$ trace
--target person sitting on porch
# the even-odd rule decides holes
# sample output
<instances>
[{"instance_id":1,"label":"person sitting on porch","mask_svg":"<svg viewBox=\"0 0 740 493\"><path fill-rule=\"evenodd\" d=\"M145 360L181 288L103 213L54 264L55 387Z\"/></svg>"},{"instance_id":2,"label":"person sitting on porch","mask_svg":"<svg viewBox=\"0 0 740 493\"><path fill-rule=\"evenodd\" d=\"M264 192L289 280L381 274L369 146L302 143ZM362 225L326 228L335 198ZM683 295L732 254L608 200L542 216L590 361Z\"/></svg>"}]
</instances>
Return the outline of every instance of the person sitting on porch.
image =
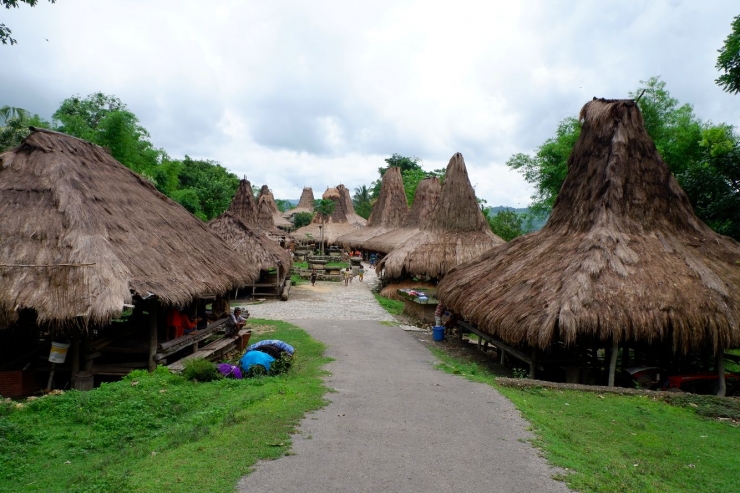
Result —
<instances>
[{"instance_id":1,"label":"person sitting on porch","mask_svg":"<svg viewBox=\"0 0 740 493\"><path fill-rule=\"evenodd\" d=\"M241 308L237 307L234 310L233 314L230 314L228 319L226 323L225 336L228 337L236 337L241 329L243 328L250 313L246 312L246 317L242 316L242 312Z\"/></svg>"},{"instance_id":2,"label":"person sitting on porch","mask_svg":"<svg viewBox=\"0 0 740 493\"><path fill-rule=\"evenodd\" d=\"M182 335L186 335L194 333L197 333L197 325L200 320L201 319L196 317L195 320L192 320L186 310L182 310L180 313L180 322L182 329Z\"/></svg>"}]
</instances>

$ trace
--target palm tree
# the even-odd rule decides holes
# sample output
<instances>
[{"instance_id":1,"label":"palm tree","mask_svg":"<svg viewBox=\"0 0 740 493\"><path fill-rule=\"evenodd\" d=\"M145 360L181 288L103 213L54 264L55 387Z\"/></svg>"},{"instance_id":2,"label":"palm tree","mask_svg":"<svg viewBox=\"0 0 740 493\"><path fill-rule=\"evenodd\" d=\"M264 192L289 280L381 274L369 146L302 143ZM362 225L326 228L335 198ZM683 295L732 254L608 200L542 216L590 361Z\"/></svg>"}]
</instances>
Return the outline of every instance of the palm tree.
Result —
<instances>
[{"instance_id":1,"label":"palm tree","mask_svg":"<svg viewBox=\"0 0 740 493\"><path fill-rule=\"evenodd\" d=\"M366 185L362 185L354 190L354 195L352 199L356 214L357 214L366 219L368 218L372 210L371 191Z\"/></svg>"}]
</instances>

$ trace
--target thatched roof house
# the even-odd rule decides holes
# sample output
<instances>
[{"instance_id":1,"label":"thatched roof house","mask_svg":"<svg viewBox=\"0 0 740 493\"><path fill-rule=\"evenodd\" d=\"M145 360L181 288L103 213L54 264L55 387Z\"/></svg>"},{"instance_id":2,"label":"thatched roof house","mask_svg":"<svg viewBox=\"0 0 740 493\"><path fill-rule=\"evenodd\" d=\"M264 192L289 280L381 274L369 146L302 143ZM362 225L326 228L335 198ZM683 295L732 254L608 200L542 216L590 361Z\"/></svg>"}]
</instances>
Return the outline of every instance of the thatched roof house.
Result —
<instances>
[{"instance_id":1,"label":"thatched roof house","mask_svg":"<svg viewBox=\"0 0 740 493\"><path fill-rule=\"evenodd\" d=\"M255 265L261 270L267 270L271 268L276 268L279 264L286 273L292 264L292 255L288 250L281 248L279 244L265 236L261 230L247 224L230 212L227 211L208 223L209 228L220 237L235 251L242 257L242 261L251 265Z\"/></svg>"},{"instance_id":2,"label":"thatched roof house","mask_svg":"<svg viewBox=\"0 0 740 493\"><path fill-rule=\"evenodd\" d=\"M719 350L740 345L740 243L715 233L696 217L688 199L662 159L646 131L636 102L629 100L595 100L586 104L581 111L582 131L568 163L568 173L548 221L543 230L515 239L452 271L440 285L438 293L446 305L482 329L508 342L546 348L556 341L571 344L581 337L615 343L635 341L670 344L675 352L687 352L708 347Z\"/></svg>"},{"instance_id":3,"label":"thatched roof house","mask_svg":"<svg viewBox=\"0 0 740 493\"><path fill-rule=\"evenodd\" d=\"M463 157L460 153L456 153L451 159L448 165L438 201L428 221L415 236L388 254L378 266L378 270L384 270L385 277L398 278L409 276L434 279L443 277L453 267L477 257L491 248L505 242L492 232L488 223L478 206L474 191L469 180Z\"/></svg>"},{"instance_id":4,"label":"thatched roof house","mask_svg":"<svg viewBox=\"0 0 740 493\"><path fill-rule=\"evenodd\" d=\"M183 305L203 293L224 292L236 286L249 283L259 275L257 267L245 263L219 238L210 232L206 225L161 193L147 180L119 163L100 147L73 137L42 129L32 129L32 133L16 149L0 154L0 317L5 323L14 321L22 309L35 310L39 324L63 325L77 320L84 323L105 324L122 312L124 304L131 304L134 293L146 298L154 295L166 305Z\"/></svg>"},{"instance_id":5,"label":"thatched roof house","mask_svg":"<svg viewBox=\"0 0 740 493\"><path fill-rule=\"evenodd\" d=\"M356 230L360 227L351 225L347 220L344 203L340 191L336 188L328 188L323 194L322 199L332 200L335 204L333 212L330 217L323 217L323 215L317 213L310 224L296 230L293 234L294 238L299 239L303 238L306 234L310 234L317 242L321 237L321 228L318 226L323 226L323 236L325 244L330 245L336 243L338 237Z\"/></svg>"},{"instance_id":6,"label":"thatched roof house","mask_svg":"<svg viewBox=\"0 0 740 493\"><path fill-rule=\"evenodd\" d=\"M276 203L273 195L267 185L263 185L260 190L257 200L258 204L258 221L260 214L265 214L269 211L272 216L272 226L276 227L283 230L289 230L293 228L293 224L282 216ZM261 212L264 208L266 212ZM266 223L263 218L262 222Z\"/></svg>"},{"instance_id":7,"label":"thatched roof house","mask_svg":"<svg viewBox=\"0 0 740 493\"><path fill-rule=\"evenodd\" d=\"M300 213L313 213L314 201L314 196L312 188L308 187L304 187L298 204L295 208L286 211L281 215L286 219L291 219L295 214Z\"/></svg>"},{"instance_id":8,"label":"thatched roof house","mask_svg":"<svg viewBox=\"0 0 740 493\"><path fill-rule=\"evenodd\" d=\"M377 252L387 253L401 246L420 233L422 225L426 224L438 200L441 190L440 178L430 177L422 180L418 185L415 194L414 202L409 213L399 228L368 239L363 244L364 249Z\"/></svg>"},{"instance_id":9,"label":"thatched roof house","mask_svg":"<svg viewBox=\"0 0 740 493\"><path fill-rule=\"evenodd\" d=\"M336 188L340 194L342 204L348 224L358 227L363 227L367 225L367 220L357 214L356 215L350 192L343 184L339 184Z\"/></svg>"},{"instance_id":10,"label":"thatched roof house","mask_svg":"<svg viewBox=\"0 0 740 493\"><path fill-rule=\"evenodd\" d=\"M379 197L373 205L372 212L367 221L366 227L338 238L338 242L351 249L362 248L365 241L371 238L399 228L408 215L409 211L400 168L392 167L383 175Z\"/></svg>"}]
</instances>

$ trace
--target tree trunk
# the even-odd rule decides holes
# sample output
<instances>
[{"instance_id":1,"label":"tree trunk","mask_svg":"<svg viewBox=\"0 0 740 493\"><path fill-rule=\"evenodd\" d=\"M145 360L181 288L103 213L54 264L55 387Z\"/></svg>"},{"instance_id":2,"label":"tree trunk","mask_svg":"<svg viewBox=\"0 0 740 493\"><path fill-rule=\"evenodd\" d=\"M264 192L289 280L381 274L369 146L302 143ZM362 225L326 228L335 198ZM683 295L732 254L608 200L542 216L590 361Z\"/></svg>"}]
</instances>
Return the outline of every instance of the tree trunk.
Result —
<instances>
[{"instance_id":1,"label":"tree trunk","mask_svg":"<svg viewBox=\"0 0 740 493\"><path fill-rule=\"evenodd\" d=\"M716 364L719 380L719 387L718 391L716 395L724 397L726 394L726 381L725 376L724 357L724 353L722 349L716 356Z\"/></svg>"}]
</instances>

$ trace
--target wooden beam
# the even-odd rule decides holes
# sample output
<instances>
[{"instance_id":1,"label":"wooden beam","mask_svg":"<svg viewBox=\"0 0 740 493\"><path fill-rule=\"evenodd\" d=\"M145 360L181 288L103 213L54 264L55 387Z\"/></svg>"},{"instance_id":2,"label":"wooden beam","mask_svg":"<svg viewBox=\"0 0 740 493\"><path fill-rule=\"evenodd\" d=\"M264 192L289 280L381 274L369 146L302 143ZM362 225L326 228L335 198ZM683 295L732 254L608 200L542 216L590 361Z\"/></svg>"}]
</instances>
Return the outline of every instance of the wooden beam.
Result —
<instances>
[{"instance_id":1,"label":"wooden beam","mask_svg":"<svg viewBox=\"0 0 740 493\"><path fill-rule=\"evenodd\" d=\"M608 387L614 387L618 350L619 347L616 338L613 341L612 349L610 357L608 383Z\"/></svg>"},{"instance_id":2,"label":"wooden beam","mask_svg":"<svg viewBox=\"0 0 740 493\"><path fill-rule=\"evenodd\" d=\"M151 300L149 303L149 346L148 369L150 373L156 370L157 362L155 359L155 355L158 347L158 329L157 325L158 313L158 306L159 304L157 300Z\"/></svg>"},{"instance_id":3,"label":"wooden beam","mask_svg":"<svg viewBox=\"0 0 740 493\"><path fill-rule=\"evenodd\" d=\"M719 380L719 387L718 391L716 395L723 397L726 395L726 381L725 374L724 355L724 351L722 350L717 353L716 359L716 364Z\"/></svg>"}]
</instances>

